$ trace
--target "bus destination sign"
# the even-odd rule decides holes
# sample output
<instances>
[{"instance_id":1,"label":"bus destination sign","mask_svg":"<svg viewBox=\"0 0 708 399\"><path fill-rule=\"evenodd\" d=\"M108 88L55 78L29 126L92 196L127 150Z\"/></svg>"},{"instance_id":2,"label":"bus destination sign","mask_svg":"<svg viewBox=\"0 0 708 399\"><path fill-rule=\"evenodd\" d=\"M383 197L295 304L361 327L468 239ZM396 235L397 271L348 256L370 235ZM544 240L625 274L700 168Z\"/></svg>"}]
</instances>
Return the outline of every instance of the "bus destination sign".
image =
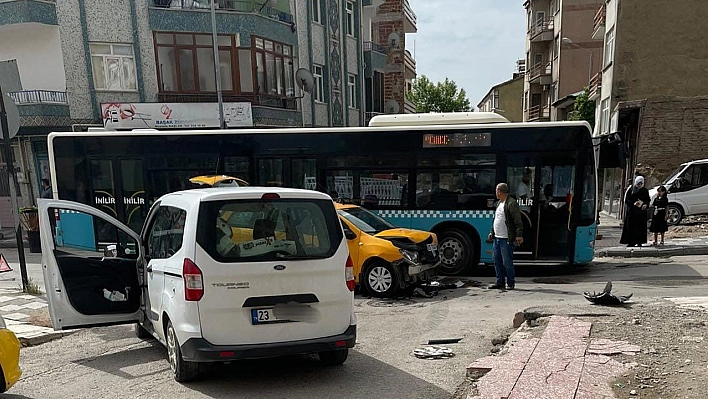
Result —
<instances>
[{"instance_id":1,"label":"bus destination sign","mask_svg":"<svg viewBox=\"0 0 708 399\"><path fill-rule=\"evenodd\" d=\"M438 134L424 134L423 141L423 148L434 148L443 147L452 148L475 147L487 147L491 146L491 133L440 133Z\"/></svg>"}]
</instances>

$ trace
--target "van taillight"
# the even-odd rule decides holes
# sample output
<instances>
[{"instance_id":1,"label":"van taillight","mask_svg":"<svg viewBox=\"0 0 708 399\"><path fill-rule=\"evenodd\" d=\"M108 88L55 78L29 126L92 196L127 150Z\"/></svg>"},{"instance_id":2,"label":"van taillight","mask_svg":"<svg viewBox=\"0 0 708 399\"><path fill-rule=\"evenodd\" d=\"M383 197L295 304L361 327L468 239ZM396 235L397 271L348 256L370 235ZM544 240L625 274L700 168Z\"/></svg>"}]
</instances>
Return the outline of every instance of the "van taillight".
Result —
<instances>
[{"instance_id":1,"label":"van taillight","mask_svg":"<svg viewBox=\"0 0 708 399\"><path fill-rule=\"evenodd\" d=\"M355 286L356 284L354 276L354 270L353 263L350 257L348 255L345 267L345 275L347 288L352 292L355 290Z\"/></svg>"},{"instance_id":2,"label":"van taillight","mask_svg":"<svg viewBox=\"0 0 708 399\"><path fill-rule=\"evenodd\" d=\"M185 301L199 301L203 296L204 291L203 288L203 279L202 272L192 260L185 258L183 264L183 275L185 290Z\"/></svg>"}]
</instances>

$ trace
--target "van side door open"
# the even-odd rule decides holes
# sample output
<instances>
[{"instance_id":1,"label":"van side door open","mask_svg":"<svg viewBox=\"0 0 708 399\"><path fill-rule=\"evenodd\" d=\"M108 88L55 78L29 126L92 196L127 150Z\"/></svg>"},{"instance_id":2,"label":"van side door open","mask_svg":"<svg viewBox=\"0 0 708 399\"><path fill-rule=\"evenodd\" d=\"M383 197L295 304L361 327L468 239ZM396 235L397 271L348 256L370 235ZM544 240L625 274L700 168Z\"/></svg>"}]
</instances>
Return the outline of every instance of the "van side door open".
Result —
<instances>
[{"instance_id":1,"label":"van side door open","mask_svg":"<svg viewBox=\"0 0 708 399\"><path fill-rule=\"evenodd\" d=\"M142 291L137 269L143 260L143 252L138 235L114 218L88 205L58 200L39 200L40 237L42 246L42 264L50 314L53 326L57 330L107 325L136 323L140 320Z\"/></svg>"}]
</instances>

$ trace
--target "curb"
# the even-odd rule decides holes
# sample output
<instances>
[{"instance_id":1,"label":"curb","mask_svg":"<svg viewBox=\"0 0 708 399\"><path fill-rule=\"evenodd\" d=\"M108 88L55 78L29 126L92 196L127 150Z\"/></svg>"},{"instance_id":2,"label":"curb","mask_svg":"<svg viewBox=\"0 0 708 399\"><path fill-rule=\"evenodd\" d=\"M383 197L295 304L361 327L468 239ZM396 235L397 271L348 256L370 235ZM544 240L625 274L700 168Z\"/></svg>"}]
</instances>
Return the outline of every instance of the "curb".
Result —
<instances>
[{"instance_id":1,"label":"curb","mask_svg":"<svg viewBox=\"0 0 708 399\"><path fill-rule=\"evenodd\" d=\"M599 250L595 252L595 257L609 257L632 258L650 258L679 256L702 255L708 255L708 246L704 245L699 246L680 247L664 249L646 250L610 249Z\"/></svg>"},{"instance_id":2,"label":"curb","mask_svg":"<svg viewBox=\"0 0 708 399\"><path fill-rule=\"evenodd\" d=\"M22 346L22 347L26 347L37 346L72 334L77 331L56 331L56 332L33 334L28 334L28 336L22 337L18 336L18 338Z\"/></svg>"}]
</instances>

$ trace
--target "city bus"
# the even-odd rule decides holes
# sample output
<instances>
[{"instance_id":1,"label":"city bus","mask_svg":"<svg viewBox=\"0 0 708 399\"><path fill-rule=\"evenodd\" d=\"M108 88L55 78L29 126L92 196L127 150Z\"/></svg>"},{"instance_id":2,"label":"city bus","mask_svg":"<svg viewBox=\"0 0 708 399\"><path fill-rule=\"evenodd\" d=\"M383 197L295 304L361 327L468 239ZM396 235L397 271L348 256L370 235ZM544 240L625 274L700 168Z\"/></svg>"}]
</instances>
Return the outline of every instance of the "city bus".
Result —
<instances>
[{"instance_id":1,"label":"city bus","mask_svg":"<svg viewBox=\"0 0 708 399\"><path fill-rule=\"evenodd\" d=\"M189 179L195 176L221 174L236 177L256 186L282 186L328 192L336 201L360 204L398 227L432 231L438 235L441 258L440 272L449 275L463 274L478 265L492 263L492 246L486 242L493 220L496 184L506 182L521 208L524 225L524 243L513 254L517 263L586 264L593 260L596 229L596 164L590 126L584 122L513 123L493 113L387 115L374 117L368 127L156 131L152 130L68 132L52 133L47 137L53 198L89 204L113 216L135 230L140 229L151 204L164 193L191 188Z\"/></svg>"}]
</instances>

